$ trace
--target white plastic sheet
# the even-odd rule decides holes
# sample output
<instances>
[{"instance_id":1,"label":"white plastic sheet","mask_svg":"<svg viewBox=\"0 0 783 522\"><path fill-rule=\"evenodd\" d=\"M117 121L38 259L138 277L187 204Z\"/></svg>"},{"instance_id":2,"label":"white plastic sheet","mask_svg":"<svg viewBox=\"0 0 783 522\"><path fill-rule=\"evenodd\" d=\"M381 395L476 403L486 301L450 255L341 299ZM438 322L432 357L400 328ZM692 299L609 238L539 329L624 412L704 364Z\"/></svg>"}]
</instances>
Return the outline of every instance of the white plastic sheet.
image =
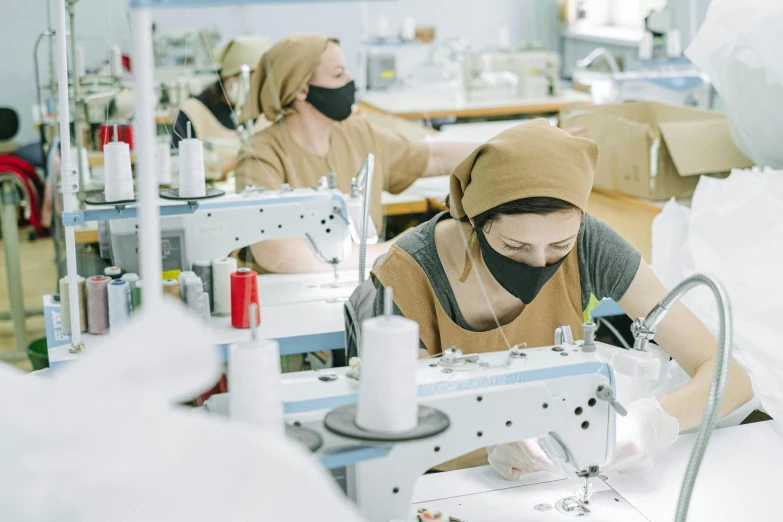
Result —
<instances>
[{"instance_id":1,"label":"white plastic sheet","mask_svg":"<svg viewBox=\"0 0 783 522\"><path fill-rule=\"evenodd\" d=\"M358 515L329 476L304 449L282 437L220 417L184 411L173 403L214 384L219 372L216 350L204 326L178 303L164 302L160 308L147 306L121 332L69 368L50 377L26 378L12 367L0 365L0 519L39 522L172 521L177 520L213 522L219 520L242 522L297 520L360 521Z\"/></svg>"},{"instance_id":2,"label":"white plastic sheet","mask_svg":"<svg viewBox=\"0 0 783 522\"><path fill-rule=\"evenodd\" d=\"M783 171L733 171L730 177L724 180L702 177L695 191L690 209L671 200L653 223L652 256L653 269L666 287L671 289L685 277L697 272L715 275L727 288L734 316L734 347L736 359L749 371L755 393L764 409L779 422L783 423L783 338L780 331L780 323L783 318L783 217ZM717 309L711 291L699 287L684 298L684 303L717 335Z\"/></svg>"},{"instance_id":3,"label":"white plastic sheet","mask_svg":"<svg viewBox=\"0 0 783 522\"><path fill-rule=\"evenodd\" d=\"M780 57L783 46L783 3L779 0L713 0L702 25L694 40L686 51L686 55L711 78L726 107L726 113L734 140L741 151L758 165L783 168L783 68L783 61Z\"/></svg>"}]
</instances>

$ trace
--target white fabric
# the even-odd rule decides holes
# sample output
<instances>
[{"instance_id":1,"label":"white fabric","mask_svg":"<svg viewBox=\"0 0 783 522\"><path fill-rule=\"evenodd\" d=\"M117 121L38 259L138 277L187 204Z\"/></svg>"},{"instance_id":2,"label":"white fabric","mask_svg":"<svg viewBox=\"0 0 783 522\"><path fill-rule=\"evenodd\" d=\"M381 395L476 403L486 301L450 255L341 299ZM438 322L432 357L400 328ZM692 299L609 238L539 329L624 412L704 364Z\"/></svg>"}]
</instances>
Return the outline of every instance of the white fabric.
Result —
<instances>
[{"instance_id":1,"label":"white fabric","mask_svg":"<svg viewBox=\"0 0 783 522\"><path fill-rule=\"evenodd\" d=\"M622 473L641 473L647 471L653 467L653 459L657 453L672 445L678 438L679 426L677 420L663 410L656 398L645 398L632 402L627 408L627 416L617 416L616 442L614 455L608 464L601 469L605 471L614 471Z\"/></svg>"},{"instance_id":2,"label":"white fabric","mask_svg":"<svg viewBox=\"0 0 783 522\"><path fill-rule=\"evenodd\" d=\"M180 304L169 300L158 307L148 303L122 330L93 351L49 378L24 378L16 369L0 363L0 503L3 519L42 522L166 521L185 520L192 522L306 520L355 521L360 519L325 471L303 449L281 437L220 417L182 411L174 404L214 385L220 373L216 349L203 324ZM301 491L307 492L309 502L300 502Z\"/></svg>"},{"instance_id":3,"label":"white fabric","mask_svg":"<svg viewBox=\"0 0 783 522\"><path fill-rule=\"evenodd\" d=\"M778 0L713 0L696 37L686 51L688 58L709 76L726 107L726 113L734 140L742 152L757 164L783 168L783 95L783 62L780 58L780 51L783 47L783 3Z\"/></svg>"},{"instance_id":4,"label":"white fabric","mask_svg":"<svg viewBox=\"0 0 783 522\"><path fill-rule=\"evenodd\" d=\"M653 223L652 252L653 269L665 286L671 289L685 277L696 272L709 273L718 278L727 289L734 317L734 355L749 373L754 391L765 411L783 424L783 353L779 346L780 332L778 326L783 313L783 277L780 272L783 255L783 214L779 208L783 199L783 171L736 171L725 180L702 177L695 191L690 210L671 200ZM711 291L699 288L686 295L683 301L717 336L717 308Z\"/></svg>"},{"instance_id":5,"label":"white fabric","mask_svg":"<svg viewBox=\"0 0 783 522\"><path fill-rule=\"evenodd\" d=\"M488 447L488 462L499 474L508 480L516 480L524 473L530 473L540 471L556 471L557 467L549 458L536 439L529 439L523 441L492 446Z\"/></svg>"}]
</instances>

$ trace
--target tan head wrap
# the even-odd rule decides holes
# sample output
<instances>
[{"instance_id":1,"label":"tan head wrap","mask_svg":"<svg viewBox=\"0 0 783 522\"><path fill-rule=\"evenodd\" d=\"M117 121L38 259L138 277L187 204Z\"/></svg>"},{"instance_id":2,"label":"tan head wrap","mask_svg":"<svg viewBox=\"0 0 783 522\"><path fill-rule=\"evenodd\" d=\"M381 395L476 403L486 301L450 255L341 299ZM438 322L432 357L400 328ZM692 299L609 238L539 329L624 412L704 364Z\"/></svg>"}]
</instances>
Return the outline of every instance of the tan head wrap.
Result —
<instances>
[{"instance_id":1,"label":"tan head wrap","mask_svg":"<svg viewBox=\"0 0 783 522\"><path fill-rule=\"evenodd\" d=\"M282 109L282 115L292 112L291 106L297 94L306 83L319 63L329 39L324 36L316 34L292 34L279 41L264 53L251 77L250 94L244 106L240 119L240 123L257 118L262 112L268 120L274 122L279 118L278 107Z\"/></svg>"},{"instance_id":2,"label":"tan head wrap","mask_svg":"<svg viewBox=\"0 0 783 522\"><path fill-rule=\"evenodd\" d=\"M221 65L220 75L225 78L239 74L241 65L248 65L251 70L255 68L264 52L271 46L268 38L260 36L248 35L244 35L235 38L226 44L219 54L218 59Z\"/></svg>"},{"instance_id":3,"label":"tan head wrap","mask_svg":"<svg viewBox=\"0 0 783 522\"><path fill-rule=\"evenodd\" d=\"M598 148L596 143L587 139L574 137L567 132L550 125L546 119L538 119L506 130L481 145L455 168L450 177L450 200L451 214L454 218L473 217L504 203L531 197L550 197L568 202L585 212L591 190L595 170L598 160Z\"/></svg>"}]
</instances>

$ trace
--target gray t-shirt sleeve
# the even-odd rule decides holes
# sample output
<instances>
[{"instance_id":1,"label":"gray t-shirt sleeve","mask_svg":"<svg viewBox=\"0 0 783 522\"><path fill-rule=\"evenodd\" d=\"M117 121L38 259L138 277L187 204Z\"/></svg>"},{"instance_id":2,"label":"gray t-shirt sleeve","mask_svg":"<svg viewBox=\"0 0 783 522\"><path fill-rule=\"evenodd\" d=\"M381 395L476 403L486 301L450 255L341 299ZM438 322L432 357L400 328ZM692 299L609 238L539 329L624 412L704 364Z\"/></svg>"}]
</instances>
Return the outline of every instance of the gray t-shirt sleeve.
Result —
<instances>
[{"instance_id":1,"label":"gray t-shirt sleeve","mask_svg":"<svg viewBox=\"0 0 783 522\"><path fill-rule=\"evenodd\" d=\"M583 310L587 307L592 293L597 299L609 298L618 301L622 298L636 275L641 261L641 254L629 243L610 227L593 216L586 214L578 240L579 267L581 283L581 291Z\"/></svg>"}]
</instances>

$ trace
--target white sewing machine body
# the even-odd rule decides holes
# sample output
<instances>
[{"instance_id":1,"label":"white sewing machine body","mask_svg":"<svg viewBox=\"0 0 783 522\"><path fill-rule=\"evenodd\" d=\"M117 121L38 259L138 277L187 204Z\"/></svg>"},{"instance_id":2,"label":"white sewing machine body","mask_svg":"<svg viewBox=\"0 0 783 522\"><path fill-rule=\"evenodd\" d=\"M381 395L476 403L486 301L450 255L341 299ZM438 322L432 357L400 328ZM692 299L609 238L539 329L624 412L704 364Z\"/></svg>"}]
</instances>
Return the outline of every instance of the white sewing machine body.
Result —
<instances>
[{"instance_id":1,"label":"white sewing machine body","mask_svg":"<svg viewBox=\"0 0 783 522\"><path fill-rule=\"evenodd\" d=\"M348 368L283 375L283 395L288 424L298 422L322 435L325 442L317 454L324 460L335 455L381 447L389 452L381 459L377 453L365 460L355 459L347 469L347 488L349 496L356 501L365 517L372 522L406 518L410 509L415 485L421 475L437 465L486 446L548 436L553 432L568 449L576 466L568 465L571 476L576 476L575 466L586 476L595 477L614 452L615 413L609 401L598 396L614 392L614 375L610 366L598 352L583 352L581 343L560 346L477 354L450 361L445 358L420 360L417 378L419 405L434 409L448 417L448 428L434 436L411 440L378 437L370 432L364 440L337 435L324 426L324 418L335 408L356 403L359 384ZM550 438L546 449L564 461L568 458L557 442Z\"/></svg>"},{"instance_id":2,"label":"white sewing machine body","mask_svg":"<svg viewBox=\"0 0 783 522\"><path fill-rule=\"evenodd\" d=\"M304 237L319 260L335 264L344 259L350 250L351 238L348 220L348 211L343 194L336 190L295 189L282 191L247 190L242 193L201 200L191 205L192 212L179 212L174 215L166 215L166 208L173 205L184 206L189 202L160 199L163 270L188 270L194 261L223 257L238 249L264 240L294 237ZM126 272L138 272L138 219L111 219L102 227L101 246L110 245L109 258Z\"/></svg>"}]
</instances>

